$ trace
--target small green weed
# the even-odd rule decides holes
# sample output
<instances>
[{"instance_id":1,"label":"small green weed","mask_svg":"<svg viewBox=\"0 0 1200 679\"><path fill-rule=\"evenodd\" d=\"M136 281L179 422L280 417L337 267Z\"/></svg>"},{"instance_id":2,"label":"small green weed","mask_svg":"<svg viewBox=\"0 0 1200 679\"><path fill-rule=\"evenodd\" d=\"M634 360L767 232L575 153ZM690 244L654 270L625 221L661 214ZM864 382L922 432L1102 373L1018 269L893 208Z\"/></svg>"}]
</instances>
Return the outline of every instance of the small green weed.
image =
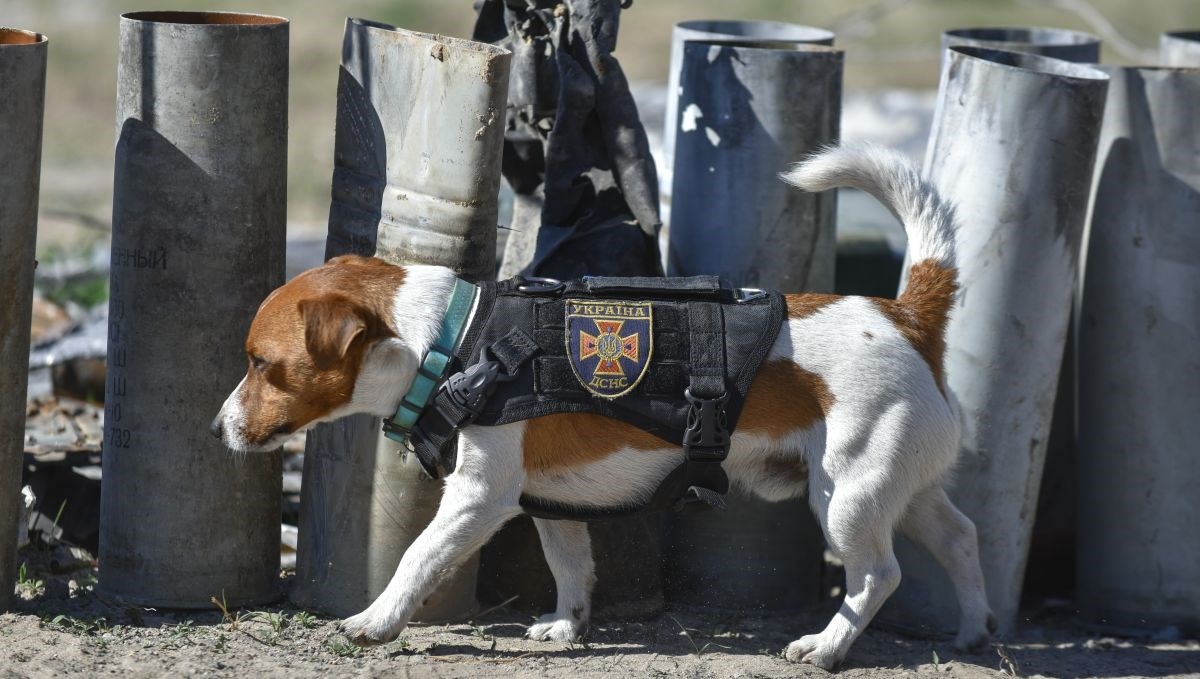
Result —
<instances>
[{"instance_id":1,"label":"small green weed","mask_svg":"<svg viewBox=\"0 0 1200 679\"><path fill-rule=\"evenodd\" d=\"M292 622L304 629L312 629L318 625L318 621L316 617L306 611L302 611L292 615Z\"/></svg>"},{"instance_id":2,"label":"small green weed","mask_svg":"<svg viewBox=\"0 0 1200 679\"><path fill-rule=\"evenodd\" d=\"M328 651L338 657L347 658L356 657L362 653L362 648L355 644L339 636L335 636L328 639L325 645Z\"/></svg>"}]
</instances>

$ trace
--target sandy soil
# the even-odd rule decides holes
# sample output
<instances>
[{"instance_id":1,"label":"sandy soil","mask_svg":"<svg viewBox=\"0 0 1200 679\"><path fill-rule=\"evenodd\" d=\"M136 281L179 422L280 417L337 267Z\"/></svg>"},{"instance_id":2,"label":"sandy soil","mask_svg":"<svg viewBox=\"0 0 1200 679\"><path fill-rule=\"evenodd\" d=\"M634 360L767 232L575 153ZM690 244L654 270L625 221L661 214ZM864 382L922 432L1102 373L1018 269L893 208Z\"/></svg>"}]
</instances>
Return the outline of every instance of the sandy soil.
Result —
<instances>
[{"instance_id":1,"label":"sandy soil","mask_svg":"<svg viewBox=\"0 0 1200 679\"><path fill-rule=\"evenodd\" d=\"M647 622L596 621L584 643L570 644L527 641L522 635L531 617L503 609L484 613L472 622L444 625L414 625L392 644L363 650L346 642L336 631L336 621L314 617L284 604L251 611L164 611L108 605L91 592L97 574L89 564L68 573L50 574L72 566L50 563L52 553L30 546L21 555L30 565L13 610L0 616L0 677L117 676L286 676L292 679L321 676L474 677L768 677L827 676L825 671L784 661L779 654L789 641L824 624L828 611L740 616L701 610L672 611ZM955 652L948 639L916 640L874 628L857 642L840 674L845 677L947 676L952 677L1040 676L1069 677L1200 676L1200 642L1184 640L1158 642L1100 637L1075 626L1070 619L1051 617L1027 626L1020 636L975 655Z\"/></svg>"}]
</instances>

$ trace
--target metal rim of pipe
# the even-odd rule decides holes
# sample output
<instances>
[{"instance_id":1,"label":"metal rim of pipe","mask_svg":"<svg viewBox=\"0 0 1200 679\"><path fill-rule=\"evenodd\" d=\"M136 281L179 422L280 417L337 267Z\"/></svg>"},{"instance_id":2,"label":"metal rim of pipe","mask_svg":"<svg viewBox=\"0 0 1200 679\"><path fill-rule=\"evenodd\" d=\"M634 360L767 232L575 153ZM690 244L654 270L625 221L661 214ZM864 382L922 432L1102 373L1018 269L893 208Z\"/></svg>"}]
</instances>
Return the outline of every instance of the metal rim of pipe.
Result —
<instances>
[{"instance_id":1,"label":"metal rim of pipe","mask_svg":"<svg viewBox=\"0 0 1200 679\"><path fill-rule=\"evenodd\" d=\"M25 397L27 389L29 347L36 245L48 38L37 32L13 28L0 28L0 89L6 96L0 98L0 147L3 151L5 170L0 176L0 240L0 278L4 292L0 297L0 324L8 335L0 345L0 436L0 610L6 609L12 597L17 576L17 536L25 435Z\"/></svg>"}]
</instances>

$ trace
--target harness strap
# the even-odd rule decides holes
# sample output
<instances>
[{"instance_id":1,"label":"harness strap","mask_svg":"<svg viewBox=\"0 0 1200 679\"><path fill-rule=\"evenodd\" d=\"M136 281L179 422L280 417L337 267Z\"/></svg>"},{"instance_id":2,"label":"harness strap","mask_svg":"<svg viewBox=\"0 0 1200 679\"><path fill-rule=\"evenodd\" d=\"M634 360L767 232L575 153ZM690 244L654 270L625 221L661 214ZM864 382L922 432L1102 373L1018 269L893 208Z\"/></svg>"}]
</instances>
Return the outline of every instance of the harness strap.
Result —
<instances>
[{"instance_id":1,"label":"harness strap","mask_svg":"<svg viewBox=\"0 0 1200 679\"><path fill-rule=\"evenodd\" d=\"M682 443L685 453L684 472L686 493L684 502L700 501L711 506L724 506L721 496L728 492L729 481L721 465L728 455L730 440L725 407L728 397L725 381L726 367L724 309L720 303L696 301L688 303L689 327L690 331L689 384L685 392L689 405L687 424Z\"/></svg>"},{"instance_id":2,"label":"harness strap","mask_svg":"<svg viewBox=\"0 0 1200 679\"><path fill-rule=\"evenodd\" d=\"M419 417L429 404L437 388L448 372L456 350L462 339L470 312L479 292L477 287L461 279L456 279L440 328L439 334L433 345L424 356L408 391L401 400L394 416L382 420L382 427L386 437L401 444L405 442Z\"/></svg>"},{"instance_id":3,"label":"harness strap","mask_svg":"<svg viewBox=\"0 0 1200 679\"><path fill-rule=\"evenodd\" d=\"M425 409L413 427L410 442L414 453L424 469L433 479L439 479L454 471L457 461L456 437L459 431L475 420L498 383L515 379L523 364L540 351L536 341L520 328L513 328L509 333L482 349L478 361L462 371L451 376L439 389L430 407Z\"/></svg>"}]
</instances>

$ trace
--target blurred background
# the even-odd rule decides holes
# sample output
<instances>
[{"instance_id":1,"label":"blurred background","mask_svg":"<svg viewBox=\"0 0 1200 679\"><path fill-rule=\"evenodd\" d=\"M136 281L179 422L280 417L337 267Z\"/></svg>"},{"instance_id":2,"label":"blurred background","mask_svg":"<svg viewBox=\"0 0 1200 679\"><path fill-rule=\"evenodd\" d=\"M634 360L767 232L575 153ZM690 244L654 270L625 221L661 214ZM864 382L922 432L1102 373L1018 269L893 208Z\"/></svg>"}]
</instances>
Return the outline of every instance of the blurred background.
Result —
<instances>
[{"instance_id":1,"label":"blurred background","mask_svg":"<svg viewBox=\"0 0 1200 679\"><path fill-rule=\"evenodd\" d=\"M266 0L229 0L132 2L124 0L0 0L0 24L39 30L50 38L38 251L42 263L106 255L111 209L117 31L120 13L149 9L194 9L251 11L287 16L291 21L289 175L289 236L319 238L324 235L332 162L336 78L345 16L359 16L426 32L469 38L476 17L470 0L345 0L337 2ZM708 18L773 19L828 28L836 33L838 46L846 51L844 137L875 136L920 155L926 131L921 112L931 107L937 81L939 34L947 28L973 26L1037 25L1086 30L1104 39L1104 61L1131 64L1141 59L1139 51L1154 48L1162 29L1200 26L1200 2L1189 0L915 0L636 0L623 14L617 54L633 84L651 135L659 137L672 24L680 20ZM104 298L106 281L64 292L86 305Z\"/></svg>"}]
</instances>

